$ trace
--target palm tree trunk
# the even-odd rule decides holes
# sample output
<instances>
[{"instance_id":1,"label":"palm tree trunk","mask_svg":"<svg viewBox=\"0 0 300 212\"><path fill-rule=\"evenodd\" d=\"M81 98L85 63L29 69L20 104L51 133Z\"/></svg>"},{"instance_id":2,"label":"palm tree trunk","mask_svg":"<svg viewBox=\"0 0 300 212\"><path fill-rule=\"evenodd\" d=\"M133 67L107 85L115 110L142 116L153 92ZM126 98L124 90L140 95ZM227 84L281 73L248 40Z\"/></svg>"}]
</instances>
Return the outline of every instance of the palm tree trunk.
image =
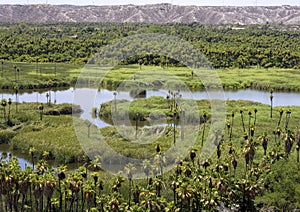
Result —
<instances>
[{"instance_id":1,"label":"palm tree trunk","mask_svg":"<svg viewBox=\"0 0 300 212\"><path fill-rule=\"evenodd\" d=\"M205 122L204 122L202 134L201 146L203 147L204 138L205 130Z\"/></svg>"},{"instance_id":2,"label":"palm tree trunk","mask_svg":"<svg viewBox=\"0 0 300 212\"><path fill-rule=\"evenodd\" d=\"M245 132L245 126L244 122L243 113L241 113L241 117L243 129L243 132Z\"/></svg>"},{"instance_id":3,"label":"palm tree trunk","mask_svg":"<svg viewBox=\"0 0 300 212\"><path fill-rule=\"evenodd\" d=\"M131 189L132 183L132 179L129 179L129 192L128 190L129 194L128 192L129 196L128 201L128 205L130 208L131 203L130 199L131 201Z\"/></svg>"},{"instance_id":4,"label":"palm tree trunk","mask_svg":"<svg viewBox=\"0 0 300 212\"><path fill-rule=\"evenodd\" d=\"M232 137L233 130L234 118L235 117L232 117L232 121L230 131L229 141L231 141Z\"/></svg>"}]
</instances>

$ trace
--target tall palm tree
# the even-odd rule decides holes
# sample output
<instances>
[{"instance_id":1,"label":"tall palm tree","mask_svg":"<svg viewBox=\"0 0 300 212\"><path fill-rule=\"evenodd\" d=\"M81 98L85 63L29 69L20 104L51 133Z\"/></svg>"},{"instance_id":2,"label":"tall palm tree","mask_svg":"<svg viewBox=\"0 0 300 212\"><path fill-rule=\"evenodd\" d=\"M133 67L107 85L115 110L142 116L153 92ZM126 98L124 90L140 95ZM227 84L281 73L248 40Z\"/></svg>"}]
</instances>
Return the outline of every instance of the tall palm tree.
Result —
<instances>
[{"instance_id":1,"label":"tall palm tree","mask_svg":"<svg viewBox=\"0 0 300 212\"><path fill-rule=\"evenodd\" d=\"M47 91L46 96L47 101L46 101L48 105L50 104L49 97L49 91L48 93Z\"/></svg>"},{"instance_id":2,"label":"tall palm tree","mask_svg":"<svg viewBox=\"0 0 300 212\"><path fill-rule=\"evenodd\" d=\"M163 168L166 162L166 159L164 153L160 152L157 154L156 154L154 158L156 167L158 168L159 175L163 175Z\"/></svg>"},{"instance_id":3,"label":"tall palm tree","mask_svg":"<svg viewBox=\"0 0 300 212\"><path fill-rule=\"evenodd\" d=\"M33 147L32 146L29 150L29 154L31 155L31 159L32 165L33 171L34 169L34 164L35 166L34 161L34 160L36 149Z\"/></svg>"},{"instance_id":4,"label":"tall palm tree","mask_svg":"<svg viewBox=\"0 0 300 212\"><path fill-rule=\"evenodd\" d=\"M297 153L297 162L299 162L299 157L300 143L300 130L297 130L295 134L295 138L297 143L296 149Z\"/></svg>"},{"instance_id":5,"label":"tall palm tree","mask_svg":"<svg viewBox=\"0 0 300 212\"><path fill-rule=\"evenodd\" d=\"M252 114L252 113L249 109L248 114L248 129L249 131L248 135L250 136L251 120Z\"/></svg>"},{"instance_id":6,"label":"tall palm tree","mask_svg":"<svg viewBox=\"0 0 300 212\"><path fill-rule=\"evenodd\" d=\"M40 112L40 119L42 122L43 116L43 112L44 108L42 102L38 108Z\"/></svg>"},{"instance_id":7,"label":"tall palm tree","mask_svg":"<svg viewBox=\"0 0 300 212\"><path fill-rule=\"evenodd\" d=\"M246 130L245 132L245 127L243 115L243 110L240 110L240 112L242 123L243 131L245 134Z\"/></svg>"},{"instance_id":8,"label":"tall palm tree","mask_svg":"<svg viewBox=\"0 0 300 212\"><path fill-rule=\"evenodd\" d=\"M190 152L190 158L192 162L193 166L194 164L194 163L196 156L196 150L194 149L193 148Z\"/></svg>"},{"instance_id":9,"label":"tall palm tree","mask_svg":"<svg viewBox=\"0 0 300 212\"><path fill-rule=\"evenodd\" d=\"M254 124L253 122L254 128L256 126L257 114L258 111L257 108L254 108Z\"/></svg>"},{"instance_id":10,"label":"tall palm tree","mask_svg":"<svg viewBox=\"0 0 300 212\"><path fill-rule=\"evenodd\" d=\"M291 111L289 110L287 111L286 112L286 117L285 130L288 131L288 127L291 114Z\"/></svg>"},{"instance_id":11,"label":"tall palm tree","mask_svg":"<svg viewBox=\"0 0 300 212\"><path fill-rule=\"evenodd\" d=\"M273 89L271 89L270 92L270 103L271 101L270 110L270 118L272 118L273 104L273 97L274 99L273 93Z\"/></svg>"},{"instance_id":12,"label":"tall palm tree","mask_svg":"<svg viewBox=\"0 0 300 212\"><path fill-rule=\"evenodd\" d=\"M129 195L128 202L129 208L130 206L131 201L131 196L132 180L134 172L135 170L136 172L136 169L133 164L129 163L124 167L124 171L126 175L129 182L128 196Z\"/></svg>"},{"instance_id":13,"label":"tall palm tree","mask_svg":"<svg viewBox=\"0 0 300 212\"><path fill-rule=\"evenodd\" d=\"M17 73L17 81L19 81L20 73L20 68L18 68L16 69Z\"/></svg>"},{"instance_id":14,"label":"tall palm tree","mask_svg":"<svg viewBox=\"0 0 300 212\"><path fill-rule=\"evenodd\" d=\"M62 211L63 201L62 190L61 183L66 177L65 172L67 169L67 167L65 166L60 166L57 168L58 184L59 200L59 205L60 211Z\"/></svg>"},{"instance_id":15,"label":"tall palm tree","mask_svg":"<svg viewBox=\"0 0 300 212\"><path fill-rule=\"evenodd\" d=\"M285 132L284 138L285 144L285 148L286 156L288 157L291 151L294 140L294 138L292 134L290 133L292 132L287 132L286 134Z\"/></svg>"},{"instance_id":16,"label":"tall palm tree","mask_svg":"<svg viewBox=\"0 0 300 212\"><path fill-rule=\"evenodd\" d=\"M82 187L85 194L85 200L86 198L88 208L87 209L88 212L91 210L91 203L93 198L92 198L95 193L95 190L93 182L89 180L88 180L86 181L85 181Z\"/></svg>"},{"instance_id":17,"label":"tall palm tree","mask_svg":"<svg viewBox=\"0 0 300 212\"><path fill-rule=\"evenodd\" d=\"M44 176L44 181L43 179L44 187L44 195L46 199L46 206L45 211L51 211L51 199L54 193L54 190L56 185L56 181L54 177L51 169L48 169L46 174Z\"/></svg>"},{"instance_id":18,"label":"tall palm tree","mask_svg":"<svg viewBox=\"0 0 300 212\"><path fill-rule=\"evenodd\" d=\"M280 114L277 126L279 127L282 119L283 113L284 112L283 108L280 108L279 111L279 116Z\"/></svg>"},{"instance_id":19,"label":"tall palm tree","mask_svg":"<svg viewBox=\"0 0 300 212\"><path fill-rule=\"evenodd\" d=\"M8 121L10 121L10 116L11 108L12 100L10 97L8 100Z\"/></svg>"},{"instance_id":20,"label":"tall palm tree","mask_svg":"<svg viewBox=\"0 0 300 212\"><path fill-rule=\"evenodd\" d=\"M202 116L203 118L203 126L202 135L201 146L203 146L204 138L206 124L207 118L207 113L205 112L204 111Z\"/></svg>"},{"instance_id":21,"label":"tall palm tree","mask_svg":"<svg viewBox=\"0 0 300 212\"><path fill-rule=\"evenodd\" d=\"M234 169L234 178L236 175L236 169L238 164L238 160L237 162L235 155L231 161L232 165Z\"/></svg>"},{"instance_id":22,"label":"tall palm tree","mask_svg":"<svg viewBox=\"0 0 300 212\"><path fill-rule=\"evenodd\" d=\"M231 127L230 132L229 141L231 141L232 137L234 122L234 118L235 114L233 110L231 114Z\"/></svg>"},{"instance_id":23,"label":"tall palm tree","mask_svg":"<svg viewBox=\"0 0 300 212\"><path fill-rule=\"evenodd\" d=\"M148 181L149 175L151 171L151 164L149 160L144 160L142 166L143 172L145 173L146 177L147 185L148 183Z\"/></svg>"},{"instance_id":24,"label":"tall palm tree","mask_svg":"<svg viewBox=\"0 0 300 212\"><path fill-rule=\"evenodd\" d=\"M16 83L16 86L15 84L13 89L15 90L16 99L15 103L16 101L16 113L18 113L18 97L19 87Z\"/></svg>"},{"instance_id":25,"label":"tall palm tree","mask_svg":"<svg viewBox=\"0 0 300 212\"><path fill-rule=\"evenodd\" d=\"M3 59L1 62L2 74L1 75L3 79L4 73L3 75L4 68L3 67L4 63Z\"/></svg>"},{"instance_id":26,"label":"tall palm tree","mask_svg":"<svg viewBox=\"0 0 300 212\"><path fill-rule=\"evenodd\" d=\"M267 133L264 133L263 135L259 137L259 139L262 143L262 144L264 151L264 156L266 156L266 154L268 143L269 138L268 137Z\"/></svg>"},{"instance_id":27,"label":"tall palm tree","mask_svg":"<svg viewBox=\"0 0 300 212\"><path fill-rule=\"evenodd\" d=\"M6 99L2 99L1 104L1 105L3 108L3 116L5 122L6 120L6 109L5 109L7 105L7 103Z\"/></svg>"}]
</instances>

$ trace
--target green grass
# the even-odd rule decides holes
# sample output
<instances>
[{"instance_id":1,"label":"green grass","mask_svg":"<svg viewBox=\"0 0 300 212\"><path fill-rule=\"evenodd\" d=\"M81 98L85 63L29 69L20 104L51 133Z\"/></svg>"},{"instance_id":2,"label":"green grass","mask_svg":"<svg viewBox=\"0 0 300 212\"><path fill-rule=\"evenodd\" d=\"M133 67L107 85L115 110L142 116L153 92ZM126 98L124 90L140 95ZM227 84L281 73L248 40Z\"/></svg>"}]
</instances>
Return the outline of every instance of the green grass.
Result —
<instances>
[{"instance_id":1,"label":"green grass","mask_svg":"<svg viewBox=\"0 0 300 212\"><path fill-rule=\"evenodd\" d=\"M2 66L0 63L0 89L12 89L17 86L21 89L34 89L52 87L68 87L75 84L77 77L81 70L82 66L70 64L60 63L55 64L53 63L18 63L4 62L2 70ZM15 68L19 69L19 73Z\"/></svg>"},{"instance_id":2,"label":"green grass","mask_svg":"<svg viewBox=\"0 0 300 212\"><path fill-rule=\"evenodd\" d=\"M0 133L3 135L1 139L2 143L9 143L12 149L16 149L20 150L24 153L28 153L31 147L35 147L37 150L36 154L37 158L41 157L44 151L49 152L50 158L55 160L60 163L68 163L72 162L85 161L86 159L85 155L78 142L74 130L72 122L72 105L68 104L54 105L55 104L48 105L44 104L43 118L40 121L40 110L37 108L41 105L38 103L18 103L18 112L16 112L15 103L13 103L11 109L10 123L9 126L4 122L3 113L3 107L0 112L1 116L1 128Z\"/></svg>"},{"instance_id":3,"label":"green grass","mask_svg":"<svg viewBox=\"0 0 300 212\"><path fill-rule=\"evenodd\" d=\"M114 89L121 85L125 88L137 86L141 87L154 88L161 85L168 87L182 87L192 89L205 89L201 81L208 75L209 82L214 83L215 72L207 73L202 71L199 79L195 73L193 78L190 69L183 67L169 67L163 68L159 66L141 66L141 70L139 65L118 66L111 68L108 67L99 69L96 65L86 65L84 69L83 66L61 63L57 64L49 63L39 63L38 66L34 63L11 63L5 62L3 66L3 77L2 74L2 67L0 67L0 89L13 89L16 84L21 89L34 89L52 87L65 87L74 86L78 78L78 85L87 86L113 88ZM281 69L275 68L265 69L252 67L245 69L219 69L215 71L220 78L222 85L226 89L243 89L248 88L260 90L269 90L272 88L279 91L300 91L300 84L298 83L300 78L300 69ZM19 76L15 73L14 65L20 69ZM55 66L56 68L56 76L55 73ZM210 86L214 86L212 83Z\"/></svg>"},{"instance_id":4,"label":"green grass","mask_svg":"<svg viewBox=\"0 0 300 212\"><path fill-rule=\"evenodd\" d=\"M215 76L219 76L222 85L224 89L243 89L248 88L260 90L269 90L272 88L279 91L300 91L300 86L298 82L300 78L300 70L296 69L280 69L274 68L270 69L254 68L256 67L245 69L220 69L213 71L200 71L200 77L195 72L193 78L191 70L185 67L171 67L163 68L159 66L142 66L140 70L139 65L121 66L114 67L113 69L97 69L96 65L87 65L80 77L82 85L91 85L116 88L122 85L122 89L124 88L137 87L154 88L158 85L162 85L166 87L180 87L199 90L205 88L201 80L208 82L207 86L216 86L217 81L214 80Z\"/></svg>"}]
</instances>

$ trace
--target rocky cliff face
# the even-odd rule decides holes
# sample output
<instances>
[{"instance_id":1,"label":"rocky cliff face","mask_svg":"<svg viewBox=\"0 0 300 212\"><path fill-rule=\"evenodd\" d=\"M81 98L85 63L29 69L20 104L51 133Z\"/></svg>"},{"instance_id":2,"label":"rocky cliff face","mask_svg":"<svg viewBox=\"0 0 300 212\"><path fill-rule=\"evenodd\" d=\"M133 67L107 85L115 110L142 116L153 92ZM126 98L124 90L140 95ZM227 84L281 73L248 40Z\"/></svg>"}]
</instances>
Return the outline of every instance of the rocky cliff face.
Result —
<instances>
[{"instance_id":1,"label":"rocky cliff face","mask_svg":"<svg viewBox=\"0 0 300 212\"><path fill-rule=\"evenodd\" d=\"M197 22L205 24L232 24L236 23L245 24L280 23L287 24L300 24L300 6L290 6L254 7L233 7L187 6L180 6L168 4L158 4L138 6L134 5L110 6L84 6L62 5L50 5L42 4L40 5L0 5L0 21L3 22L139 22L158 23L181 22L187 23L190 22Z\"/></svg>"}]
</instances>

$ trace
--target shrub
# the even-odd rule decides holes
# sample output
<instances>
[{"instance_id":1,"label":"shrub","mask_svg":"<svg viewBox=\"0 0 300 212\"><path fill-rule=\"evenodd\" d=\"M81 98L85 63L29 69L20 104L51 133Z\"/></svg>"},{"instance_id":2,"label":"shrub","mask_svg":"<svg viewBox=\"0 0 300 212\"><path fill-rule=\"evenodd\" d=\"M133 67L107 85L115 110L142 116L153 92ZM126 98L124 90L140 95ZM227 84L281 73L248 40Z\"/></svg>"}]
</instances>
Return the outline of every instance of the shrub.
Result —
<instances>
[{"instance_id":1,"label":"shrub","mask_svg":"<svg viewBox=\"0 0 300 212\"><path fill-rule=\"evenodd\" d=\"M16 134L17 133L11 130L0 130L0 143L3 144L1 143L6 143L6 144L10 142L10 141Z\"/></svg>"}]
</instances>

